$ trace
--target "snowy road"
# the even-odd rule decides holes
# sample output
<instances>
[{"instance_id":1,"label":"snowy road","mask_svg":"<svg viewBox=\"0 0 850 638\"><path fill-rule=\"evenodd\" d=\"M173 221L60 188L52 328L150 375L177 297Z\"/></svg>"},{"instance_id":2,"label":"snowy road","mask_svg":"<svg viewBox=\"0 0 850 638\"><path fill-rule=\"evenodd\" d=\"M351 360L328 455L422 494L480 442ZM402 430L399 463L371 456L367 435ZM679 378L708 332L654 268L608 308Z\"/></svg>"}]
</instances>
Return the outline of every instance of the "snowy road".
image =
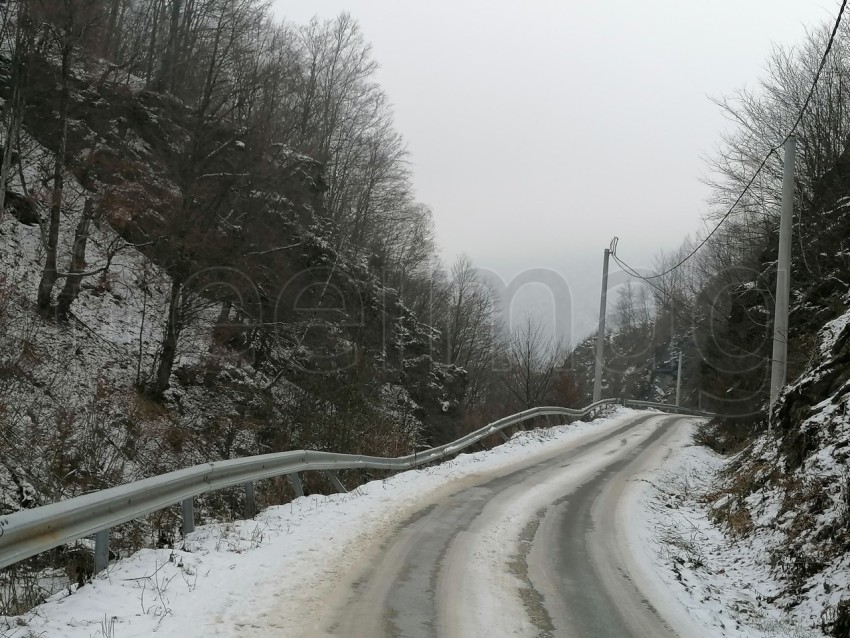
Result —
<instances>
[{"instance_id":1,"label":"snowy road","mask_svg":"<svg viewBox=\"0 0 850 638\"><path fill-rule=\"evenodd\" d=\"M568 444L550 456L500 475L478 474L472 483L416 512L388 538L378 538L344 576L315 636L380 637L569 636L579 638L676 636L636 585L641 579L626 548L628 544L618 506L627 482L649 463L658 462L666 441L676 435L678 417L641 415L630 418L624 424L593 439Z\"/></svg>"}]
</instances>

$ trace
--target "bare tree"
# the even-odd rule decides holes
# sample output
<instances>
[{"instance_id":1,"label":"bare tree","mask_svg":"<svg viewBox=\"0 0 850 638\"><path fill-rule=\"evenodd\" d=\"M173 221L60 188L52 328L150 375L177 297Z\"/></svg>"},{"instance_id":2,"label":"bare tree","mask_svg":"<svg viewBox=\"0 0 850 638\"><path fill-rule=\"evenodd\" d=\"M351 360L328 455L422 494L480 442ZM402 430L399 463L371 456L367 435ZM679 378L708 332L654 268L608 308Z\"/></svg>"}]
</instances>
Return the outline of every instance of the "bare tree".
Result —
<instances>
[{"instance_id":1,"label":"bare tree","mask_svg":"<svg viewBox=\"0 0 850 638\"><path fill-rule=\"evenodd\" d=\"M32 47L34 31L29 9L29 0L5 3L2 10L2 41L8 50L12 50L11 63L11 76L10 80L11 96L4 107L5 129L5 138L0 166L0 220L2 220L11 165L15 144L19 135L24 112L28 62Z\"/></svg>"},{"instance_id":2,"label":"bare tree","mask_svg":"<svg viewBox=\"0 0 850 638\"><path fill-rule=\"evenodd\" d=\"M720 243L744 253L760 250L764 240L776 225L781 198L782 153L767 154L783 140L800 113L810 90L832 27L824 25L808 33L802 45L791 47L776 46L766 62L765 74L755 89L742 89L731 95L716 98L715 102L734 126L722 136L721 145L706 159L712 173L706 182L712 187L715 218L726 211L740 195L764 158L768 156L765 167L738 205L736 214ZM838 161L850 132L850 110L847 106L850 89L850 28L845 22L841 27L809 104L796 131L797 147L796 195L804 206L810 203L815 182Z\"/></svg>"},{"instance_id":3,"label":"bare tree","mask_svg":"<svg viewBox=\"0 0 850 638\"><path fill-rule=\"evenodd\" d=\"M66 160L67 130L70 102L69 88L72 69L72 54L97 19L96 5L91 0L63 0L62 4L44 0L34 8L34 18L42 20L60 62L58 113L59 134L53 165L52 186L48 225L45 241L46 256L37 294L37 306L43 313L50 307L53 288L59 276L57 265L57 256L62 207L63 203Z\"/></svg>"},{"instance_id":4,"label":"bare tree","mask_svg":"<svg viewBox=\"0 0 850 638\"><path fill-rule=\"evenodd\" d=\"M529 317L511 334L507 350L507 359L508 367L504 377L505 387L523 408L530 408L541 404L549 394L558 375L559 367L565 359L565 351L561 340L547 336L544 326L540 322Z\"/></svg>"}]
</instances>

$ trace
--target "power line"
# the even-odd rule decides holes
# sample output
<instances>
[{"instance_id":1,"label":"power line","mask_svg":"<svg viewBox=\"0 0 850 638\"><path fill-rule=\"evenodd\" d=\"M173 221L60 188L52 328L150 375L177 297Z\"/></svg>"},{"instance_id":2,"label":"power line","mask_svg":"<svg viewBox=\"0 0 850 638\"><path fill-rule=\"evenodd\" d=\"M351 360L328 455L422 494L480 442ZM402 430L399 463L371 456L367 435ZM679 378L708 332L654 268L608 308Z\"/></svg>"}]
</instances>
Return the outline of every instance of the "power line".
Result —
<instances>
[{"instance_id":1,"label":"power line","mask_svg":"<svg viewBox=\"0 0 850 638\"><path fill-rule=\"evenodd\" d=\"M682 308L687 308L691 306L690 302L684 301L669 291L661 288L648 279L643 277L633 268L622 261L612 252L611 256L614 260L627 274L643 280L647 284L665 296L671 301L669 311L672 315L677 317L687 323L694 319L693 311L690 316L676 309L676 303ZM768 355L764 355L744 349L741 345L735 346L743 353L759 358L765 361L773 361L772 357ZM612 245L616 246L616 242L612 242Z\"/></svg>"},{"instance_id":2,"label":"power line","mask_svg":"<svg viewBox=\"0 0 850 638\"><path fill-rule=\"evenodd\" d=\"M798 116L790 131L781 144L771 150L776 150L784 144L795 132L801 121L810 102L830 52L844 13L848 0L843 0L824 53L822 57L811 87Z\"/></svg>"},{"instance_id":3,"label":"power line","mask_svg":"<svg viewBox=\"0 0 850 638\"><path fill-rule=\"evenodd\" d=\"M831 50L847 4L848 0L843 0L826 47L806 98L794 123L782 142L771 148L762 160L758 168L734 202L713 228L691 252L677 263L663 272L648 276L643 276L635 273L636 276L646 281L659 278L669 274L680 267L690 259L706 244L733 212L749 190L766 165L772 154L776 153L796 131L799 126L812 98ZM623 267L623 263L615 257L616 261Z\"/></svg>"},{"instance_id":4,"label":"power line","mask_svg":"<svg viewBox=\"0 0 850 638\"><path fill-rule=\"evenodd\" d=\"M678 298L671 292L660 287L642 275L633 268L618 258L612 250L611 256L618 265L629 275L641 279L651 287L683 308L688 308L690 304ZM687 317L675 311L673 304L671 304L671 311L676 314L681 318L685 318L689 321L694 317ZM614 242L611 243L615 246Z\"/></svg>"},{"instance_id":5,"label":"power line","mask_svg":"<svg viewBox=\"0 0 850 638\"><path fill-rule=\"evenodd\" d=\"M665 290L652 282L644 278L635 270L620 260L613 251L610 254L614 260L627 274L644 280L649 286L653 288L671 301L669 310L671 314L677 317L687 324L694 320L694 316L689 316L683 312L676 309L676 305L683 309L691 307L690 303L686 302L674 295L671 291ZM617 238L612 242L612 246L616 247L616 242Z\"/></svg>"}]
</instances>

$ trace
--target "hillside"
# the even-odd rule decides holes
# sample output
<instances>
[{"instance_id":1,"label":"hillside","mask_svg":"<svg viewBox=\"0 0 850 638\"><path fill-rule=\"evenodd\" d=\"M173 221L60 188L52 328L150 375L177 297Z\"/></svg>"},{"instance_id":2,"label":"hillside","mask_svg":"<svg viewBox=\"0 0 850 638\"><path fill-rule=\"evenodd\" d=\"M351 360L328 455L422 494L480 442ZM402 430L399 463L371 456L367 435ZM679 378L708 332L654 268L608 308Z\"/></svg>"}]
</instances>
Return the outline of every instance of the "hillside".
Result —
<instances>
[{"instance_id":1,"label":"hillside","mask_svg":"<svg viewBox=\"0 0 850 638\"><path fill-rule=\"evenodd\" d=\"M850 263L846 243L850 234L850 153L847 146L838 163L819 180L799 245L806 248L795 253L792 266L792 299L789 359L804 362L781 396L770 430L764 416L754 424L732 420L716 423L706 435L710 445L727 450L754 428L757 436L731 461L711 504L714 517L732 537L753 545L757 554L767 561L783 586L775 600L833 636L850 636L850 535L850 487L848 465L850 454L850 421L846 412L850 395L850 311ZM774 263L767 252L764 267L767 274Z\"/></svg>"},{"instance_id":2,"label":"hillside","mask_svg":"<svg viewBox=\"0 0 850 638\"><path fill-rule=\"evenodd\" d=\"M81 55L67 79L67 95L55 89L63 72L53 56L34 54L30 59L28 99L10 173L5 212L0 220L0 392L0 512L13 511L210 460L298 448L390 455L409 453L417 444L445 439L465 397L466 372L440 360L443 344L439 329L421 322L382 279L386 274L368 252L348 249L326 206L325 166L308 156L223 119L198 122L196 110L171 94L149 90L138 80L109 81L109 66ZM56 187L54 159L64 150L57 244L58 281L45 309L39 296ZM114 550L153 544L174 535L175 521L167 514L117 533ZM240 495L236 490L201 500L200 517L238 510ZM283 482L263 487L263 502L279 502L291 496ZM0 60L0 95L12 100L10 60ZM67 137L56 128L59 111L68 113Z\"/></svg>"}]
</instances>

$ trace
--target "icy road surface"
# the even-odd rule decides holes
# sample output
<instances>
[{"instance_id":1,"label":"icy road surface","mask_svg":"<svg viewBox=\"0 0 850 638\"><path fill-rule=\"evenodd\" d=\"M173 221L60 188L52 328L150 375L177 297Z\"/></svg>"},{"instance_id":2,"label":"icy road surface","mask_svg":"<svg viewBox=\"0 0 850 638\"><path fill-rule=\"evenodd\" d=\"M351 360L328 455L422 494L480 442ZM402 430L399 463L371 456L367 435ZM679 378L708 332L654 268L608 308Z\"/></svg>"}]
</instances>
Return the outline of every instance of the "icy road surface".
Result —
<instances>
[{"instance_id":1,"label":"icy road surface","mask_svg":"<svg viewBox=\"0 0 850 638\"><path fill-rule=\"evenodd\" d=\"M664 638L678 635L640 589L623 531L628 522L617 519L623 488L648 463L654 463L682 420L678 417L637 415L593 441L568 446L506 474L478 475L472 483L413 514L390 538L377 540L345 577L314 635L347 637L468 638L479 636L566 636L578 638Z\"/></svg>"}]
</instances>

